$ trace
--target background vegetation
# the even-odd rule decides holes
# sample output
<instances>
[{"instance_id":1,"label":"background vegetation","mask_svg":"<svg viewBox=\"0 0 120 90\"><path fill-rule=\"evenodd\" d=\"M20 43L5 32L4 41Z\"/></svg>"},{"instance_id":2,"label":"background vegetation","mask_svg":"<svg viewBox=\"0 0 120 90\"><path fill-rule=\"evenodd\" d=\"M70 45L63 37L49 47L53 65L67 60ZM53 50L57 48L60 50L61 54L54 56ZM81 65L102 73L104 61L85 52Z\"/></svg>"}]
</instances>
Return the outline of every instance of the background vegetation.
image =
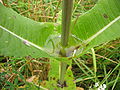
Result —
<instances>
[{"instance_id":1,"label":"background vegetation","mask_svg":"<svg viewBox=\"0 0 120 90\"><path fill-rule=\"evenodd\" d=\"M36 59L28 57L22 58L6 57L0 56L0 89L10 89L23 88L26 86L25 85L29 87L36 88L40 85L44 86L45 82L48 78L48 72L50 68L49 59L45 58L42 58ZM118 39L113 41L105 43L101 45L94 48L97 62L97 71L96 75L100 78L98 78L101 83L102 84L106 84L108 90L111 90L111 88L114 90L119 90L120 86L120 68L117 68L117 64L119 67L120 59L120 39ZM40 22L56 22L60 23L61 21L61 9L62 11L61 2L63 0L4 0L4 5L11 8L17 12L18 13L22 15L37 21ZM75 79L74 83L75 82L78 88L78 90L83 89L88 90L89 88L94 86L94 83L91 76L85 74L91 72L91 70L94 70L93 65L93 54L94 53L90 52L75 60L73 60L73 63L72 70L74 74ZM74 0L74 6L72 18L76 18L84 13L93 7L97 1L98 0Z\"/></svg>"}]
</instances>

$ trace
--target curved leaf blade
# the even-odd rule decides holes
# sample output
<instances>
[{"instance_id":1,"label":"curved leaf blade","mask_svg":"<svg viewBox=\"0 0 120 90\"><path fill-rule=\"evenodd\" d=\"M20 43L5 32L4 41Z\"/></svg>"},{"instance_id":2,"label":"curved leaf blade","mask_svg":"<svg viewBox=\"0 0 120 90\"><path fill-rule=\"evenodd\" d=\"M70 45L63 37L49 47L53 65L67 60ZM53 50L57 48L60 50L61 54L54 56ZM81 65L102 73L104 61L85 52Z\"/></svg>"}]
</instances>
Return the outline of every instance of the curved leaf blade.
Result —
<instances>
[{"instance_id":1,"label":"curved leaf blade","mask_svg":"<svg viewBox=\"0 0 120 90\"><path fill-rule=\"evenodd\" d=\"M97 37L106 30L110 27L112 27L112 25L114 25L119 19L120 21L120 16L119 16L116 18L103 28L100 30L95 34L86 40L84 43L87 44Z\"/></svg>"},{"instance_id":2,"label":"curved leaf blade","mask_svg":"<svg viewBox=\"0 0 120 90\"><path fill-rule=\"evenodd\" d=\"M97 4L96 4L94 8L93 8L89 11L83 15L82 15L78 18L77 22L74 27L74 30L72 30L72 34L76 37L82 40L84 42L82 43L86 45L85 47L84 45L85 51L91 48L101 44L105 42L107 42L111 40L113 40L120 37L120 18L119 20L120 13L120 4L119 6L120 0L99 0ZM110 25L109 24L114 21L115 19L116 21ZM105 31L104 29L101 33L101 31L104 27ZM109 25L109 27L106 26ZM118 20L116 20L117 18ZM74 21L73 23L75 23Z\"/></svg>"},{"instance_id":3,"label":"curved leaf blade","mask_svg":"<svg viewBox=\"0 0 120 90\"><path fill-rule=\"evenodd\" d=\"M0 6L0 26L3 27L0 31L0 53L1 55L10 56L20 56L18 57L29 56L27 55L34 57L50 57L50 55L45 52L47 50L44 50L46 42L53 33L54 35L54 23L46 23L40 22L42 23L37 22L22 16L18 14L14 11L11 9L4 7L1 3ZM16 39L15 35L20 37L23 38L25 39L21 41L18 37ZM33 46L35 45L42 48L39 48L39 50L35 47ZM35 44L31 46L28 45L32 43L32 44ZM8 30L7 32L4 30L3 29L3 28L5 29ZM9 29L10 31L8 33ZM12 32L12 34L10 33L11 32Z\"/></svg>"}]
</instances>

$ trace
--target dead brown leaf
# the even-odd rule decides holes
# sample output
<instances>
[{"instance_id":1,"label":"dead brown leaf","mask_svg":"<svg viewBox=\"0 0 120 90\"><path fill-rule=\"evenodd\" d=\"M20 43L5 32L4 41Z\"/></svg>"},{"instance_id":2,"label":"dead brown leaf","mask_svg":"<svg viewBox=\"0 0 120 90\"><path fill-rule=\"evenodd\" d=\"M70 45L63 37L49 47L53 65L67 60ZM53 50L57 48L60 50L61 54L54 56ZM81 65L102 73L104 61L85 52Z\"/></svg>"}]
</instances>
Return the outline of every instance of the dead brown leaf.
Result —
<instances>
[{"instance_id":1,"label":"dead brown leaf","mask_svg":"<svg viewBox=\"0 0 120 90\"><path fill-rule=\"evenodd\" d=\"M29 82L32 82L36 76L33 76L29 78L25 81Z\"/></svg>"},{"instance_id":2,"label":"dead brown leaf","mask_svg":"<svg viewBox=\"0 0 120 90\"><path fill-rule=\"evenodd\" d=\"M84 88L78 87L77 86L76 90L84 90Z\"/></svg>"},{"instance_id":3,"label":"dead brown leaf","mask_svg":"<svg viewBox=\"0 0 120 90\"><path fill-rule=\"evenodd\" d=\"M3 4L2 0L0 0L1 3Z\"/></svg>"}]
</instances>

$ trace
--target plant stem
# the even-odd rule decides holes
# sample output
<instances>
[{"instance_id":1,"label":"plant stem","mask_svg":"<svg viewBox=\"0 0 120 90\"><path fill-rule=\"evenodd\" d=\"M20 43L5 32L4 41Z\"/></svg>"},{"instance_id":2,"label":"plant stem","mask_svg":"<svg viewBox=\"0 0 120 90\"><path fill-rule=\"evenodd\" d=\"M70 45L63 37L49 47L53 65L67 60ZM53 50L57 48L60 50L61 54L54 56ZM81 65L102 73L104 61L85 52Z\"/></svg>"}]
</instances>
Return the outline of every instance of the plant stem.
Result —
<instances>
[{"instance_id":1,"label":"plant stem","mask_svg":"<svg viewBox=\"0 0 120 90\"><path fill-rule=\"evenodd\" d=\"M96 59L95 52L93 48L91 48L93 59L94 72L95 80L95 84L97 80L96 71L97 73L97 68Z\"/></svg>"},{"instance_id":2,"label":"plant stem","mask_svg":"<svg viewBox=\"0 0 120 90\"><path fill-rule=\"evenodd\" d=\"M59 66L60 70L60 78L59 82L62 88L63 86L64 88L64 78L66 71L67 64L63 62L60 62L60 68Z\"/></svg>"},{"instance_id":3,"label":"plant stem","mask_svg":"<svg viewBox=\"0 0 120 90\"><path fill-rule=\"evenodd\" d=\"M70 31L70 26L72 13L73 1L74 0L63 0L63 4L62 19L62 29L61 40L62 48L60 53L62 57L67 57L66 54L65 48L68 46L69 35ZM61 87L64 87L64 78L66 71L67 64L65 62L61 61L60 64L60 75L59 79L61 80L59 80Z\"/></svg>"},{"instance_id":4,"label":"plant stem","mask_svg":"<svg viewBox=\"0 0 120 90\"><path fill-rule=\"evenodd\" d=\"M62 29L61 42L63 47L66 47L68 44L69 35L70 31L70 26L72 13L73 1L74 0L63 0L63 5L62 18Z\"/></svg>"}]
</instances>

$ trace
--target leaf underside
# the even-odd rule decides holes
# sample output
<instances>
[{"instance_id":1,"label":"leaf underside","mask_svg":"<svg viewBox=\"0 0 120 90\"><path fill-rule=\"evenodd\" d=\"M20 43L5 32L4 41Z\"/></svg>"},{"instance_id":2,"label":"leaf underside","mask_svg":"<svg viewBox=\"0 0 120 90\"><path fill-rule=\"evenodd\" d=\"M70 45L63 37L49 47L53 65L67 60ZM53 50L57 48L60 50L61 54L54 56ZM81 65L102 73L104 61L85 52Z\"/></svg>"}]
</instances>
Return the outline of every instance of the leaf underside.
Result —
<instances>
[{"instance_id":1,"label":"leaf underside","mask_svg":"<svg viewBox=\"0 0 120 90\"><path fill-rule=\"evenodd\" d=\"M41 50L36 48L37 47L27 45L25 42L19 39L7 32L2 29L0 29L0 55L8 56L25 57L23 56L42 57L50 57L52 53L54 53L59 54L59 50L57 50L61 47L60 44L60 38L58 38L60 34L60 29L56 31L55 28L57 27L53 24L55 23L50 23L46 22L46 23L41 22L37 22L22 16L18 14L14 11L11 9L4 7L1 3L0 6L0 26L1 26L9 30L19 36L29 41L42 48ZM86 41L91 37L94 36L94 35L120 15L120 4L119 6L120 0L99 0L97 4L89 11L82 15L78 18L77 22L72 22L73 30L71 30L71 33L72 35L69 40L69 47L71 47L75 45L78 45L82 42L81 41L85 42ZM111 25L105 30L90 41L88 45L86 46L85 50L87 50L93 47L101 44L108 41L113 40L120 37L120 20L117 20L116 22ZM48 49L51 53L47 53L47 51Z\"/></svg>"}]
</instances>

